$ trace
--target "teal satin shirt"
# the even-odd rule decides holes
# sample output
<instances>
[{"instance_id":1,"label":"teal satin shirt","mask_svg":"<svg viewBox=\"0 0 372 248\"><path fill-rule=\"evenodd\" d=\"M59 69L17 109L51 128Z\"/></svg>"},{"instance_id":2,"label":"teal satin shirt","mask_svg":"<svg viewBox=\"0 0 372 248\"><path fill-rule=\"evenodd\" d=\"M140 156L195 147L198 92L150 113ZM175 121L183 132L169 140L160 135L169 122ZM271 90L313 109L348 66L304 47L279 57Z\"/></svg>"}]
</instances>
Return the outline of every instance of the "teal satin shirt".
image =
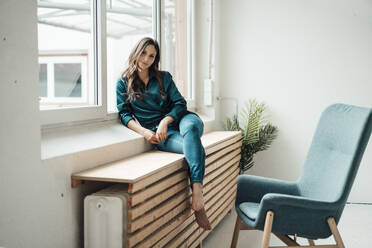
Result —
<instances>
[{"instance_id":1,"label":"teal satin shirt","mask_svg":"<svg viewBox=\"0 0 372 248\"><path fill-rule=\"evenodd\" d=\"M131 119L137 119L141 126L151 130L156 130L161 120L167 116L171 116L175 121L169 125L174 127L184 115L188 113L187 108L187 104L184 98L178 90L169 72L161 72L163 75L163 79L164 91L166 98L162 100L159 90L159 84L155 76L150 74L150 78L146 90L151 94L143 92L143 100L137 99L132 102L127 102L127 84L124 79L119 79L116 86L117 104L117 108L119 112L119 118L126 127Z\"/></svg>"}]
</instances>

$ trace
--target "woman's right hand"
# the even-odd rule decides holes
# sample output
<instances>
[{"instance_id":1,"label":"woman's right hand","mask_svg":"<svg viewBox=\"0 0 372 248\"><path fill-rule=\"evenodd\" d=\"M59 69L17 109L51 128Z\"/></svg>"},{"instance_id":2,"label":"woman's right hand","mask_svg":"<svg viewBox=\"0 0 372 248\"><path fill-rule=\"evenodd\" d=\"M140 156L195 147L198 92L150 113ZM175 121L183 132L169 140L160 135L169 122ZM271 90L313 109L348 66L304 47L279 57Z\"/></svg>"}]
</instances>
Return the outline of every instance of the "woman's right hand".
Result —
<instances>
[{"instance_id":1,"label":"woman's right hand","mask_svg":"<svg viewBox=\"0 0 372 248\"><path fill-rule=\"evenodd\" d=\"M148 129L143 133L143 137L144 136L146 140L152 144L159 144L160 142L158 138L157 137L156 133Z\"/></svg>"}]
</instances>

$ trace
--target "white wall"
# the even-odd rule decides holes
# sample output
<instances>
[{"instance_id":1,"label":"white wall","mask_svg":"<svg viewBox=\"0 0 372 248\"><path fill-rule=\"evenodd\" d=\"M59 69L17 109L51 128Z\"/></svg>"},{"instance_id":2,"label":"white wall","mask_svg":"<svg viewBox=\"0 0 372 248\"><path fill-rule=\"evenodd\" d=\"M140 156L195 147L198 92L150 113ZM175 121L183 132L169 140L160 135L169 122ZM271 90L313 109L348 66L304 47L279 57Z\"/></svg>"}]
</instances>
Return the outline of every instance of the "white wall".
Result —
<instances>
[{"instance_id":1,"label":"white wall","mask_svg":"<svg viewBox=\"0 0 372 248\"><path fill-rule=\"evenodd\" d=\"M62 237L58 234L60 229L56 227L61 218L54 210L57 203L57 196L54 192L53 176L50 170L41 166L40 155L40 140L39 107L38 101L39 91L37 84L38 71L37 52L36 13L36 1L0 1L0 8L0 96L1 121L0 130L1 137L0 144L1 150L0 165L0 247L14 248L19 247L56 247L55 243L62 243Z\"/></svg>"},{"instance_id":2,"label":"white wall","mask_svg":"<svg viewBox=\"0 0 372 248\"><path fill-rule=\"evenodd\" d=\"M332 0L328 1L318 0L307 1L289 0L227 0L217 1L216 12L218 31L216 53L216 80L220 87L220 95L238 98L240 108L246 99L255 98L266 103L270 110L272 123L278 126L280 131L279 136L270 150L260 153L256 157L256 166L248 173L295 181L299 175L318 120L323 109L330 104L338 102L372 107L372 18L372 6L370 1L360 0ZM369 176L372 172L372 146L370 141L363 160L349 201L360 202L372 202ZM234 104L222 101L220 121L228 114L233 114Z\"/></svg>"}]
</instances>

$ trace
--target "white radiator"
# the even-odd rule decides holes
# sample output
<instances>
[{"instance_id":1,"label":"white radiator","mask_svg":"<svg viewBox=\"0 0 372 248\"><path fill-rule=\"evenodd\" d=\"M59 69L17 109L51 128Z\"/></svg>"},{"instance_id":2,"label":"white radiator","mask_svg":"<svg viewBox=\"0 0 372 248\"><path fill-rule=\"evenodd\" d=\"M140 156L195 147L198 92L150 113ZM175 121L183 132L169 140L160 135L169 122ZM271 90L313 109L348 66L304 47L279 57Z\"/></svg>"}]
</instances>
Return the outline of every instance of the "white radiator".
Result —
<instances>
[{"instance_id":1,"label":"white radiator","mask_svg":"<svg viewBox=\"0 0 372 248\"><path fill-rule=\"evenodd\" d=\"M127 185L123 184L116 184L112 186L85 197L84 202L84 248L124 248L127 234L127 202L128 196L127 189Z\"/></svg>"}]
</instances>

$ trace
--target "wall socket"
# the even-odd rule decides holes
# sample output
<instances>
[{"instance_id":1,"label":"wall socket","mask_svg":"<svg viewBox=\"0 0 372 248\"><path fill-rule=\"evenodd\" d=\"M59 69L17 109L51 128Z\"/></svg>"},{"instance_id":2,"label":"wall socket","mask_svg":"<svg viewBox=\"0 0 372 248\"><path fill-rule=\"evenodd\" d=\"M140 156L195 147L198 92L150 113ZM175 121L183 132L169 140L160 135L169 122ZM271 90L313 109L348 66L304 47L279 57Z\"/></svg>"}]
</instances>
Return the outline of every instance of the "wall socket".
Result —
<instances>
[{"instance_id":1,"label":"wall socket","mask_svg":"<svg viewBox=\"0 0 372 248\"><path fill-rule=\"evenodd\" d=\"M205 79L204 82L204 105L207 106L211 106L213 103L213 83L212 79Z\"/></svg>"}]
</instances>

